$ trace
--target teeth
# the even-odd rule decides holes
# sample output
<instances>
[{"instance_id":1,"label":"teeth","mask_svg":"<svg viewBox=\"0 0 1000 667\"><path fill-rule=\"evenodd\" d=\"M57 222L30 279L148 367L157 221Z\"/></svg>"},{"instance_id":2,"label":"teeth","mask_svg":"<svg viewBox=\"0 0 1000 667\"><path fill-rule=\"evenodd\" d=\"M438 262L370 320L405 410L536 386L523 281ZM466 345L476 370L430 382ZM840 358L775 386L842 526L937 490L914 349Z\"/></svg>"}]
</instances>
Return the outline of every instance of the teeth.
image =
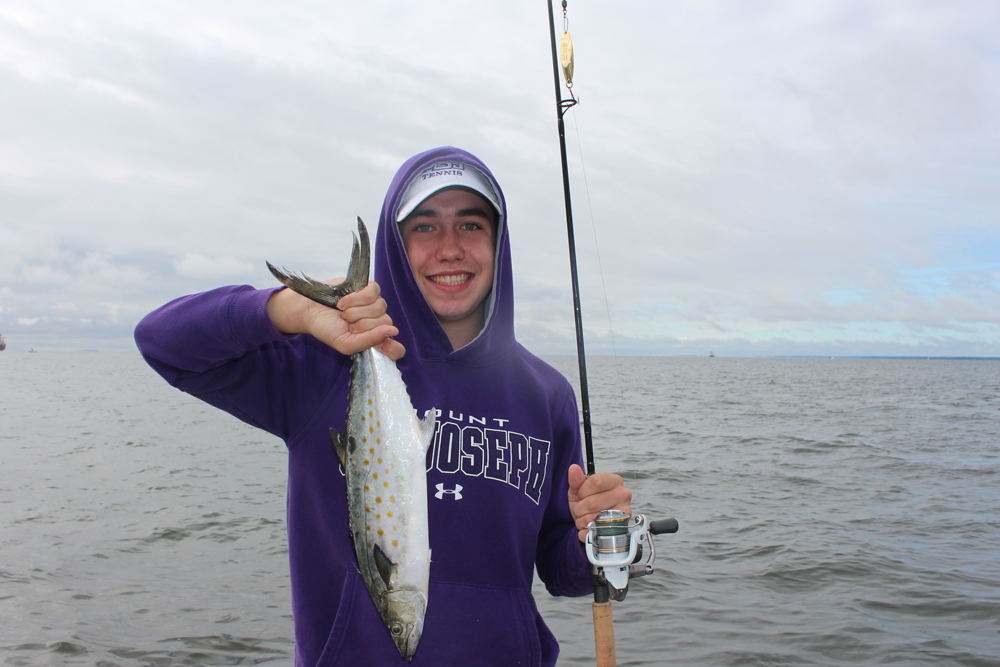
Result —
<instances>
[{"instance_id":1,"label":"teeth","mask_svg":"<svg viewBox=\"0 0 1000 667\"><path fill-rule=\"evenodd\" d=\"M438 284L445 285L457 285L465 283L471 278L471 274L460 274L458 275L432 276L428 279Z\"/></svg>"}]
</instances>

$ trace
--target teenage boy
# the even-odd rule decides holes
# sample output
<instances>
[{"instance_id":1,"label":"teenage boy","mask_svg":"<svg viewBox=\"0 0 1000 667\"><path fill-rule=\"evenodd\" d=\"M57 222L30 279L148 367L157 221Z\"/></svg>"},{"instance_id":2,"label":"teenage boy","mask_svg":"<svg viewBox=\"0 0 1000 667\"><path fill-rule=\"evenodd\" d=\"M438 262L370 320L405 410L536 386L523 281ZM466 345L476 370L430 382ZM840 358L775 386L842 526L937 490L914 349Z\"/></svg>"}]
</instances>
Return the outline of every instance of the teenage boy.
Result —
<instances>
[{"instance_id":1,"label":"teenage boy","mask_svg":"<svg viewBox=\"0 0 1000 667\"><path fill-rule=\"evenodd\" d=\"M256 290L248 286L227 287L179 299L148 315L136 330L137 344L150 365L171 384L285 440L289 453L287 520L297 665L405 665L364 587L350 542L345 484L329 437L330 427L343 431L349 391L351 354L375 346L397 362L417 413L436 410L438 429L429 452L427 478L432 565L428 604L421 641L411 665L555 665L559 645L538 613L530 590L535 569L552 595L582 596L591 592L590 567L581 547L586 525L602 509L618 508L628 513L631 495L617 474L583 475L577 401L567 380L515 341L509 231L504 195L492 174L476 156L445 146L410 158L397 172L383 203L375 245L375 280L329 309L286 289Z\"/></svg>"}]
</instances>

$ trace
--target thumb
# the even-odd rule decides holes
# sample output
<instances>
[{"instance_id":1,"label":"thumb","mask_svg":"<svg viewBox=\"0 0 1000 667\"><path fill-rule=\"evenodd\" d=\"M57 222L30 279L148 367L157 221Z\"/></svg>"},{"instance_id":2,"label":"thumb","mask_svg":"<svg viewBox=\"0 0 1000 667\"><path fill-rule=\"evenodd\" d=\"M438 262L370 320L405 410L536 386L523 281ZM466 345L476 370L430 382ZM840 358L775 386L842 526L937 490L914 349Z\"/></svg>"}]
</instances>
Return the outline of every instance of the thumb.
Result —
<instances>
[{"instance_id":1,"label":"thumb","mask_svg":"<svg viewBox=\"0 0 1000 667\"><path fill-rule=\"evenodd\" d=\"M577 497L580 488L586 479L586 476L581 467L577 464L572 464L568 470L569 494L570 492L571 497Z\"/></svg>"}]
</instances>

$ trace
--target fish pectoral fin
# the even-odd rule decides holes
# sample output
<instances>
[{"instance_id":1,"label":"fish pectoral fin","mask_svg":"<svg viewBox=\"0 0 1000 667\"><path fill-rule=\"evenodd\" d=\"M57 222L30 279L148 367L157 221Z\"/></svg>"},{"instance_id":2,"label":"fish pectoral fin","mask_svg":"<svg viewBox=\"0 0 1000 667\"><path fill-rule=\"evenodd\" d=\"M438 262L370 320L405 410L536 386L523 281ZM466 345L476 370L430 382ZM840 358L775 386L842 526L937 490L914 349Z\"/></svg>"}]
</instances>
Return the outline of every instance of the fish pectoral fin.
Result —
<instances>
[{"instance_id":1,"label":"fish pectoral fin","mask_svg":"<svg viewBox=\"0 0 1000 667\"><path fill-rule=\"evenodd\" d=\"M340 461L341 465L346 473L347 467L347 449L344 437L335 429L331 427L330 434L334 449Z\"/></svg>"},{"instance_id":2,"label":"fish pectoral fin","mask_svg":"<svg viewBox=\"0 0 1000 667\"><path fill-rule=\"evenodd\" d=\"M388 590L390 583L391 576L396 566L381 549L378 544L373 544L373 555L376 567L380 576L384 582Z\"/></svg>"}]
</instances>

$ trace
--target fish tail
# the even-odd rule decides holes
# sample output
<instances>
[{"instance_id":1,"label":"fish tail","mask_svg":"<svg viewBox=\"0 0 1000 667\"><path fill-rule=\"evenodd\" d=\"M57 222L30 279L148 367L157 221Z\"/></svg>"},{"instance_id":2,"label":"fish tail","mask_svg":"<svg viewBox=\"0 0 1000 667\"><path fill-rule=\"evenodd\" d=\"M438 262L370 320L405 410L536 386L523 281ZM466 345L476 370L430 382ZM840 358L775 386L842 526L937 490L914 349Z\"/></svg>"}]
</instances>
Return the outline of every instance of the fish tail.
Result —
<instances>
[{"instance_id":1,"label":"fish tail","mask_svg":"<svg viewBox=\"0 0 1000 667\"><path fill-rule=\"evenodd\" d=\"M359 215L358 220L358 234L354 238L351 258L345 283L350 285L351 292L360 290L367 286L369 278L371 253L369 236L365 225Z\"/></svg>"},{"instance_id":2,"label":"fish tail","mask_svg":"<svg viewBox=\"0 0 1000 667\"><path fill-rule=\"evenodd\" d=\"M278 281L299 294L331 308L336 308L341 298L349 294L364 288L368 283L368 277L370 270L370 242L366 227L360 217L358 217L358 234L354 236L351 259L346 280L336 285L330 285L316 280L303 273L298 274L277 268L269 262L266 263L271 273Z\"/></svg>"}]
</instances>

